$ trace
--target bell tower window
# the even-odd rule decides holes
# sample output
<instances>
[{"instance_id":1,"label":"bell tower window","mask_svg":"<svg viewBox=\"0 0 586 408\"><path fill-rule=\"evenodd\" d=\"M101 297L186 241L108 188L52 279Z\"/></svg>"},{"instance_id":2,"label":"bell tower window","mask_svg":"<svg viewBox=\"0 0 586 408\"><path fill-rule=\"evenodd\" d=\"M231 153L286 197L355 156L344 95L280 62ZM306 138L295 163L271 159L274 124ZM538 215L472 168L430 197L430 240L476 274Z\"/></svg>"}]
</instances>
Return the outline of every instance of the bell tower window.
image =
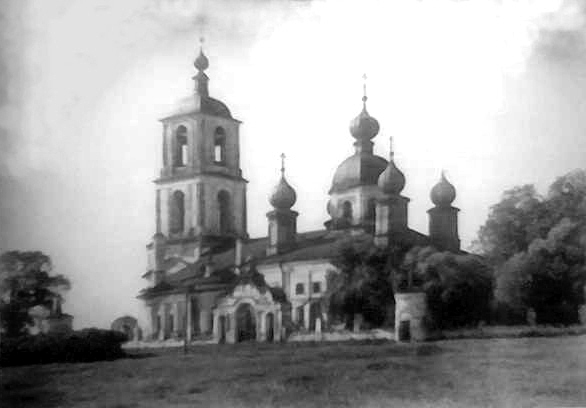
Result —
<instances>
[{"instance_id":1,"label":"bell tower window","mask_svg":"<svg viewBox=\"0 0 586 408\"><path fill-rule=\"evenodd\" d=\"M226 234L232 232L233 228L232 224L231 203L230 196L228 192L223 190L219 192L217 197L219 213L219 229L221 234Z\"/></svg>"},{"instance_id":2,"label":"bell tower window","mask_svg":"<svg viewBox=\"0 0 586 408\"><path fill-rule=\"evenodd\" d=\"M183 232L184 228L185 212L185 206L184 193L178 190L173 193L172 198L170 220L170 229L171 233L178 233Z\"/></svg>"},{"instance_id":3,"label":"bell tower window","mask_svg":"<svg viewBox=\"0 0 586 408\"><path fill-rule=\"evenodd\" d=\"M217 164L225 164L226 158L226 137L224 129L222 127L218 127L215 131L214 138L214 162Z\"/></svg>"},{"instance_id":4,"label":"bell tower window","mask_svg":"<svg viewBox=\"0 0 586 408\"><path fill-rule=\"evenodd\" d=\"M187 128L182 125L177 128L175 135L175 145L173 162L175 167L182 167L187 165L188 159Z\"/></svg>"}]
</instances>

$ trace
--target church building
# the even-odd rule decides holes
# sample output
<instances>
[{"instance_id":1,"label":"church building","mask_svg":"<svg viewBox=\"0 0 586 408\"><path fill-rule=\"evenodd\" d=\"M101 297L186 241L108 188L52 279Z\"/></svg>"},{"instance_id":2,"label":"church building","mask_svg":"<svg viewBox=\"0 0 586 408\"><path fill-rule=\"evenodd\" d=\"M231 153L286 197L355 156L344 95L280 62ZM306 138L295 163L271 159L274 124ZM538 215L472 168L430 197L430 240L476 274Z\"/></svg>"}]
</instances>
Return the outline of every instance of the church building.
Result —
<instances>
[{"instance_id":1,"label":"church building","mask_svg":"<svg viewBox=\"0 0 586 408\"><path fill-rule=\"evenodd\" d=\"M408 228L408 198L401 194L407 180L394 161L392 146L388 159L373 154L374 139L379 131L379 122L368 113L366 91L362 101L362 110L349 124L355 152L339 165L334 175L327 204L329 217L323 230L297 232L296 192L286 179L283 155L280 180L268 198L271 210L266 214L268 237L250 238L247 232L246 180L241 172L239 133L241 122L235 118L224 103L210 96L206 71L210 64L202 49L194 64L197 71L194 77L195 87L193 94L179 102L175 109L162 119L163 162L159 177L155 180L156 202L156 232L147 246L148 268L143 277L149 284L138 294L147 310L148 318L145 337L154 341L181 339L232 343L246 340L280 341L293 330L312 331L328 325L328 314L322 299L327 289L327 275L337 271L331 262L341 242L355 240L382 247L398 242L408 245L432 245L441 250L459 251L458 209L452 206L456 194L455 189L443 175L431 191L432 207L429 211L429 236Z\"/></svg>"}]
</instances>

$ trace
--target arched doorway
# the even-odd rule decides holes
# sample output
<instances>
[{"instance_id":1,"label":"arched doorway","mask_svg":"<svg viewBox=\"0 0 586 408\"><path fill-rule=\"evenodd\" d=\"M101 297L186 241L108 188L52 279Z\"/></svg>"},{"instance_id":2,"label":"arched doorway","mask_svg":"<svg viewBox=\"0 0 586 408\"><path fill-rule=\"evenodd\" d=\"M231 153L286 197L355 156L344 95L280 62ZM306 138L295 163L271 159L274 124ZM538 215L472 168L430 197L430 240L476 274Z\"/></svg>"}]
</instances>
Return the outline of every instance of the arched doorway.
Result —
<instances>
[{"instance_id":1,"label":"arched doorway","mask_svg":"<svg viewBox=\"0 0 586 408\"><path fill-rule=\"evenodd\" d=\"M256 324L254 316L254 311L251 305L247 304L241 304L236 311L236 329L237 341L239 342L252 340L256 340Z\"/></svg>"},{"instance_id":2,"label":"arched doorway","mask_svg":"<svg viewBox=\"0 0 586 408\"><path fill-rule=\"evenodd\" d=\"M266 316L266 341L269 342L273 342L274 340L274 317L273 313L267 313Z\"/></svg>"},{"instance_id":3,"label":"arched doorway","mask_svg":"<svg viewBox=\"0 0 586 408\"><path fill-rule=\"evenodd\" d=\"M226 339L226 316L223 315L219 317L219 343L225 343Z\"/></svg>"}]
</instances>

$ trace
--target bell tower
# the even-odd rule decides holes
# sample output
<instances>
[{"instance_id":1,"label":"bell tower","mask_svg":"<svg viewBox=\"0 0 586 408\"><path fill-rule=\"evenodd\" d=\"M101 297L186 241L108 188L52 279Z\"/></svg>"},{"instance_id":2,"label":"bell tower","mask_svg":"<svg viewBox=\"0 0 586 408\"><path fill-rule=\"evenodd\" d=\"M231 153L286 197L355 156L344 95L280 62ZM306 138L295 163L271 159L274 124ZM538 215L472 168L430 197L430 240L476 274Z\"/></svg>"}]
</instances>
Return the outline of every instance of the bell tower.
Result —
<instances>
[{"instance_id":1,"label":"bell tower","mask_svg":"<svg viewBox=\"0 0 586 408\"><path fill-rule=\"evenodd\" d=\"M173 110L162 119L163 165L156 183L156 232L165 235L169 241L186 240L198 240L202 246L231 245L237 237L247 238L246 211L246 181L240 168L239 129L241 122L231 116L230 109L222 102L209 96L209 78L205 72L209 66L208 59L200 46L200 51L194 63L196 73L193 78L195 85L192 95L179 101Z\"/></svg>"}]
</instances>

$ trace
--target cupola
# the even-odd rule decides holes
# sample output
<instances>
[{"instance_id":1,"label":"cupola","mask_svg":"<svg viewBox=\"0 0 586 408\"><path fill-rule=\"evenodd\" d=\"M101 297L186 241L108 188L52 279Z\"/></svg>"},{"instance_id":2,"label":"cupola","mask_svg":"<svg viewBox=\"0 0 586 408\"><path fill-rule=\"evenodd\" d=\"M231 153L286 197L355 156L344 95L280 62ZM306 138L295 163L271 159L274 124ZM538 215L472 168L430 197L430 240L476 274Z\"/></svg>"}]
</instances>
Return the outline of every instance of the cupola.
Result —
<instances>
[{"instance_id":1,"label":"cupola","mask_svg":"<svg viewBox=\"0 0 586 408\"><path fill-rule=\"evenodd\" d=\"M405 186L405 177L403 173L399 170L394 161L394 153L392 143L392 138L391 136L390 160L386 168L380 175L378 179L378 185L382 192L386 194L395 195L400 194Z\"/></svg>"},{"instance_id":2,"label":"cupola","mask_svg":"<svg viewBox=\"0 0 586 408\"><path fill-rule=\"evenodd\" d=\"M296 192L287 181L284 174L284 159L285 157L283 153L281 156L282 161L281 172L281 177L279 183L275 186L269 199L270 204L276 209L289 209L295 204L296 200Z\"/></svg>"},{"instance_id":3,"label":"cupola","mask_svg":"<svg viewBox=\"0 0 586 408\"><path fill-rule=\"evenodd\" d=\"M432 189L430 195L431 200L436 206L441 207L446 207L452 204L456 197L456 191L454 186L447 180L443 171L442 171L440 180Z\"/></svg>"},{"instance_id":4,"label":"cupola","mask_svg":"<svg viewBox=\"0 0 586 408\"><path fill-rule=\"evenodd\" d=\"M296 224L296 220L298 213L290 209L296 203L296 192L285 179L285 167L284 163L285 155L281 153L281 178L279 182L275 187L269 199L271 205L274 209L267 214L268 224L268 238L267 255L274 255L290 248L295 244L297 231Z\"/></svg>"}]
</instances>

